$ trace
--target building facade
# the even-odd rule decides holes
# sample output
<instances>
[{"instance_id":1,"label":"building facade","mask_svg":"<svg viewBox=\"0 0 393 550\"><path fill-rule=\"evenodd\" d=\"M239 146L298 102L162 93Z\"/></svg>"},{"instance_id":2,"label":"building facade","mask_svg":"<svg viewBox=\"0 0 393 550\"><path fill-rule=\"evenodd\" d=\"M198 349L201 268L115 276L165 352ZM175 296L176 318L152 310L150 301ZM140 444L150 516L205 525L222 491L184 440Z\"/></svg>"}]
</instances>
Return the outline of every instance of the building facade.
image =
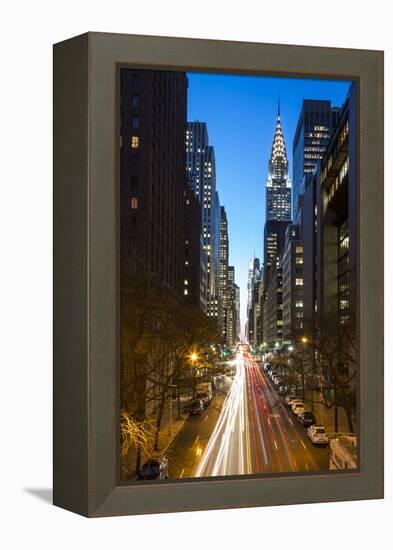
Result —
<instances>
[{"instance_id":1,"label":"building facade","mask_svg":"<svg viewBox=\"0 0 393 550\"><path fill-rule=\"evenodd\" d=\"M136 69L122 69L120 78L121 84L121 148L120 159L121 183L121 252L123 265L130 263L137 268L154 274L166 288L170 289L180 297L183 293L184 235L184 196L186 187L185 172L184 137L186 124L187 90L188 84L186 74L178 71L152 71Z\"/></svg>"},{"instance_id":2,"label":"building facade","mask_svg":"<svg viewBox=\"0 0 393 550\"><path fill-rule=\"evenodd\" d=\"M227 318L228 314L229 292L228 267L229 253L228 228L228 222L225 207L221 205L220 210L220 228L219 251L219 278L218 289L219 311L219 325L221 332L223 342L228 342L228 332L227 334L228 327Z\"/></svg>"},{"instance_id":3,"label":"building facade","mask_svg":"<svg viewBox=\"0 0 393 550\"><path fill-rule=\"evenodd\" d=\"M317 267L319 271L317 295L317 309L324 318L335 312L341 325L350 322L355 323L357 286L356 282L357 254L357 171L356 142L357 138L356 115L357 104L356 99L356 87L352 83L345 102L341 109L338 122L320 165L318 207L320 214L317 220L318 226Z\"/></svg>"},{"instance_id":4,"label":"building facade","mask_svg":"<svg viewBox=\"0 0 393 550\"><path fill-rule=\"evenodd\" d=\"M335 127L337 122L339 111L339 107L331 107L331 101L325 100L304 99L298 121L293 144L293 219L296 224L300 222L299 216L301 212L302 200L305 190L305 175L312 174L319 161L322 159L330 138L332 131Z\"/></svg>"},{"instance_id":5,"label":"building facade","mask_svg":"<svg viewBox=\"0 0 393 550\"><path fill-rule=\"evenodd\" d=\"M191 188L200 202L201 207L203 248L206 254L207 290L207 315L218 319L219 311L218 305L219 257L219 245L220 211L218 194L216 190L216 174L214 149L209 143L207 125L203 122L196 121L187 123L186 132L186 167L187 177Z\"/></svg>"},{"instance_id":6,"label":"building facade","mask_svg":"<svg viewBox=\"0 0 393 550\"><path fill-rule=\"evenodd\" d=\"M300 226L289 223L286 232L285 244L281 262L282 266L282 319L283 323L282 328L284 341L292 341L300 332L303 328L303 290L304 286L303 269L304 254L303 251L303 243L300 236Z\"/></svg>"},{"instance_id":7,"label":"building facade","mask_svg":"<svg viewBox=\"0 0 393 550\"><path fill-rule=\"evenodd\" d=\"M281 344L283 340L283 331L282 327L283 323L282 318L282 268L279 264L273 271L273 274L269 286L265 295L263 310L263 335L264 341L271 349L277 344Z\"/></svg>"},{"instance_id":8,"label":"building facade","mask_svg":"<svg viewBox=\"0 0 393 550\"><path fill-rule=\"evenodd\" d=\"M193 191L187 186L185 191L184 222L184 266L183 291L185 303L190 305L205 313L207 306L206 300L207 286L206 258L201 233L202 222L201 215L201 207L199 202Z\"/></svg>"}]
</instances>

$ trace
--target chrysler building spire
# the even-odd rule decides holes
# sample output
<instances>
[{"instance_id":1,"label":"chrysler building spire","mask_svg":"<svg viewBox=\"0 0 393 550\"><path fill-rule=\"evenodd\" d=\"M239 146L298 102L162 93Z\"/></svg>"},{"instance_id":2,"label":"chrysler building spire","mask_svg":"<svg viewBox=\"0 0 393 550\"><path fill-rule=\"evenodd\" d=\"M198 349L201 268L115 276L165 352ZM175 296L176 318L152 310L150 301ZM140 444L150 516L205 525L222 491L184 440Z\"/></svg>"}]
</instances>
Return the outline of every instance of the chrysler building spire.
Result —
<instances>
[{"instance_id":1,"label":"chrysler building spire","mask_svg":"<svg viewBox=\"0 0 393 550\"><path fill-rule=\"evenodd\" d=\"M271 151L271 154L268 165L268 177L266 185L266 219L287 220L291 220L291 183L288 177L288 161L285 141L281 125L280 104L280 98L278 98L278 107L276 125Z\"/></svg>"}]
</instances>

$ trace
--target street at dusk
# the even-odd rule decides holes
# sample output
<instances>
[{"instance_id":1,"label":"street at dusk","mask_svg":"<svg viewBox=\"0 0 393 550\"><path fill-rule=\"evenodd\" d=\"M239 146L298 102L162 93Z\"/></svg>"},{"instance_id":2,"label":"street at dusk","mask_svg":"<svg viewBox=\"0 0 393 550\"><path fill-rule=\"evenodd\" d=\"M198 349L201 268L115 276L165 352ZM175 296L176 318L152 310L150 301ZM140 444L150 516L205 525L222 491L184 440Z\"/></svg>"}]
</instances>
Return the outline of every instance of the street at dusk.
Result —
<instances>
[{"instance_id":1,"label":"street at dusk","mask_svg":"<svg viewBox=\"0 0 393 550\"><path fill-rule=\"evenodd\" d=\"M172 467L172 476L177 477L203 477L265 473L329 470L329 457L326 449L313 446L306 434L273 390L270 382L260 369L250 354L247 346L242 346L236 358L236 373L219 416L207 410L204 415L189 423L178 437L171 452L176 458ZM207 424L210 414L215 415L215 423ZM210 430L212 435L206 437Z\"/></svg>"},{"instance_id":2,"label":"street at dusk","mask_svg":"<svg viewBox=\"0 0 393 550\"><path fill-rule=\"evenodd\" d=\"M121 475L124 482L321 472L358 468L357 430L356 299L357 292L356 141L357 85L343 81L205 74L125 68L121 70L121 320Z\"/></svg>"}]
</instances>

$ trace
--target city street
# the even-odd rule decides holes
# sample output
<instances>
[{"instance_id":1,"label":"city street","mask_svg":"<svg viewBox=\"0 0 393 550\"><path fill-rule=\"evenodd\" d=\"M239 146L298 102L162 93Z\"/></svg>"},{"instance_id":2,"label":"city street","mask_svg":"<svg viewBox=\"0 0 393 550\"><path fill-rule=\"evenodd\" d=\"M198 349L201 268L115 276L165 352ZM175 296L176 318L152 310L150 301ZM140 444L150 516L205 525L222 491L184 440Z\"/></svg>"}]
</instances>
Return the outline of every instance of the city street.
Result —
<instances>
[{"instance_id":1,"label":"city street","mask_svg":"<svg viewBox=\"0 0 393 550\"><path fill-rule=\"evenodd\" d=\"M176 460L171 469L171 477L202 477L246 474L328 470L329 466L327 449L313 446L306 435L306 430L298 424L294 416L274 391L270 383L245 346L238 348L236 374L219 414L211 405L202 416L190 419L175 443L173 451Z\"/></svg>"}]
</instances>

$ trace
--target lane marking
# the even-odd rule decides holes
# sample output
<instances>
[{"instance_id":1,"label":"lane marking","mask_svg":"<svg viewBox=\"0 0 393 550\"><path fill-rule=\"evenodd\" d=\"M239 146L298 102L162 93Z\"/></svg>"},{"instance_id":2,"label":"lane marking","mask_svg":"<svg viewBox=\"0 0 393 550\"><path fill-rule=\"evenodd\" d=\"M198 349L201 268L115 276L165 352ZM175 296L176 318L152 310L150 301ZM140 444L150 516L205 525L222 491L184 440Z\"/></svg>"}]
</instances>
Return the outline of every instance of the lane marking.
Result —
<instances>
[{"instance_id":1,"label":"lane marking","mask_svg":"<svg viewBox=\"0 0 393 550\"><path fill-rule=\"evenodd\" d=\"M300 441L305 450L307 450L307 448L305 444L301 439Z\"/></svg>"},{"instance_id":2,"label":"lane marking","mask_svg":"<svg viewBox=\"0 0 393 550\"><path fill-rule=\"evenodd\" d=\"M274 440L274 444L277 451L278 451L278 447L276 441L277 440Z\"/></svg>"},{"instance_id":3,"label":"lane marking","mask_svg":"<svg viewBox=\"0 0 393 550\"><path fill-rule=\"evenodd\" d=\"M196 438L195 442L194 443L195 446L196 444L197 443L199 439L199 434Z\"/></svg>"}]
</instances>

